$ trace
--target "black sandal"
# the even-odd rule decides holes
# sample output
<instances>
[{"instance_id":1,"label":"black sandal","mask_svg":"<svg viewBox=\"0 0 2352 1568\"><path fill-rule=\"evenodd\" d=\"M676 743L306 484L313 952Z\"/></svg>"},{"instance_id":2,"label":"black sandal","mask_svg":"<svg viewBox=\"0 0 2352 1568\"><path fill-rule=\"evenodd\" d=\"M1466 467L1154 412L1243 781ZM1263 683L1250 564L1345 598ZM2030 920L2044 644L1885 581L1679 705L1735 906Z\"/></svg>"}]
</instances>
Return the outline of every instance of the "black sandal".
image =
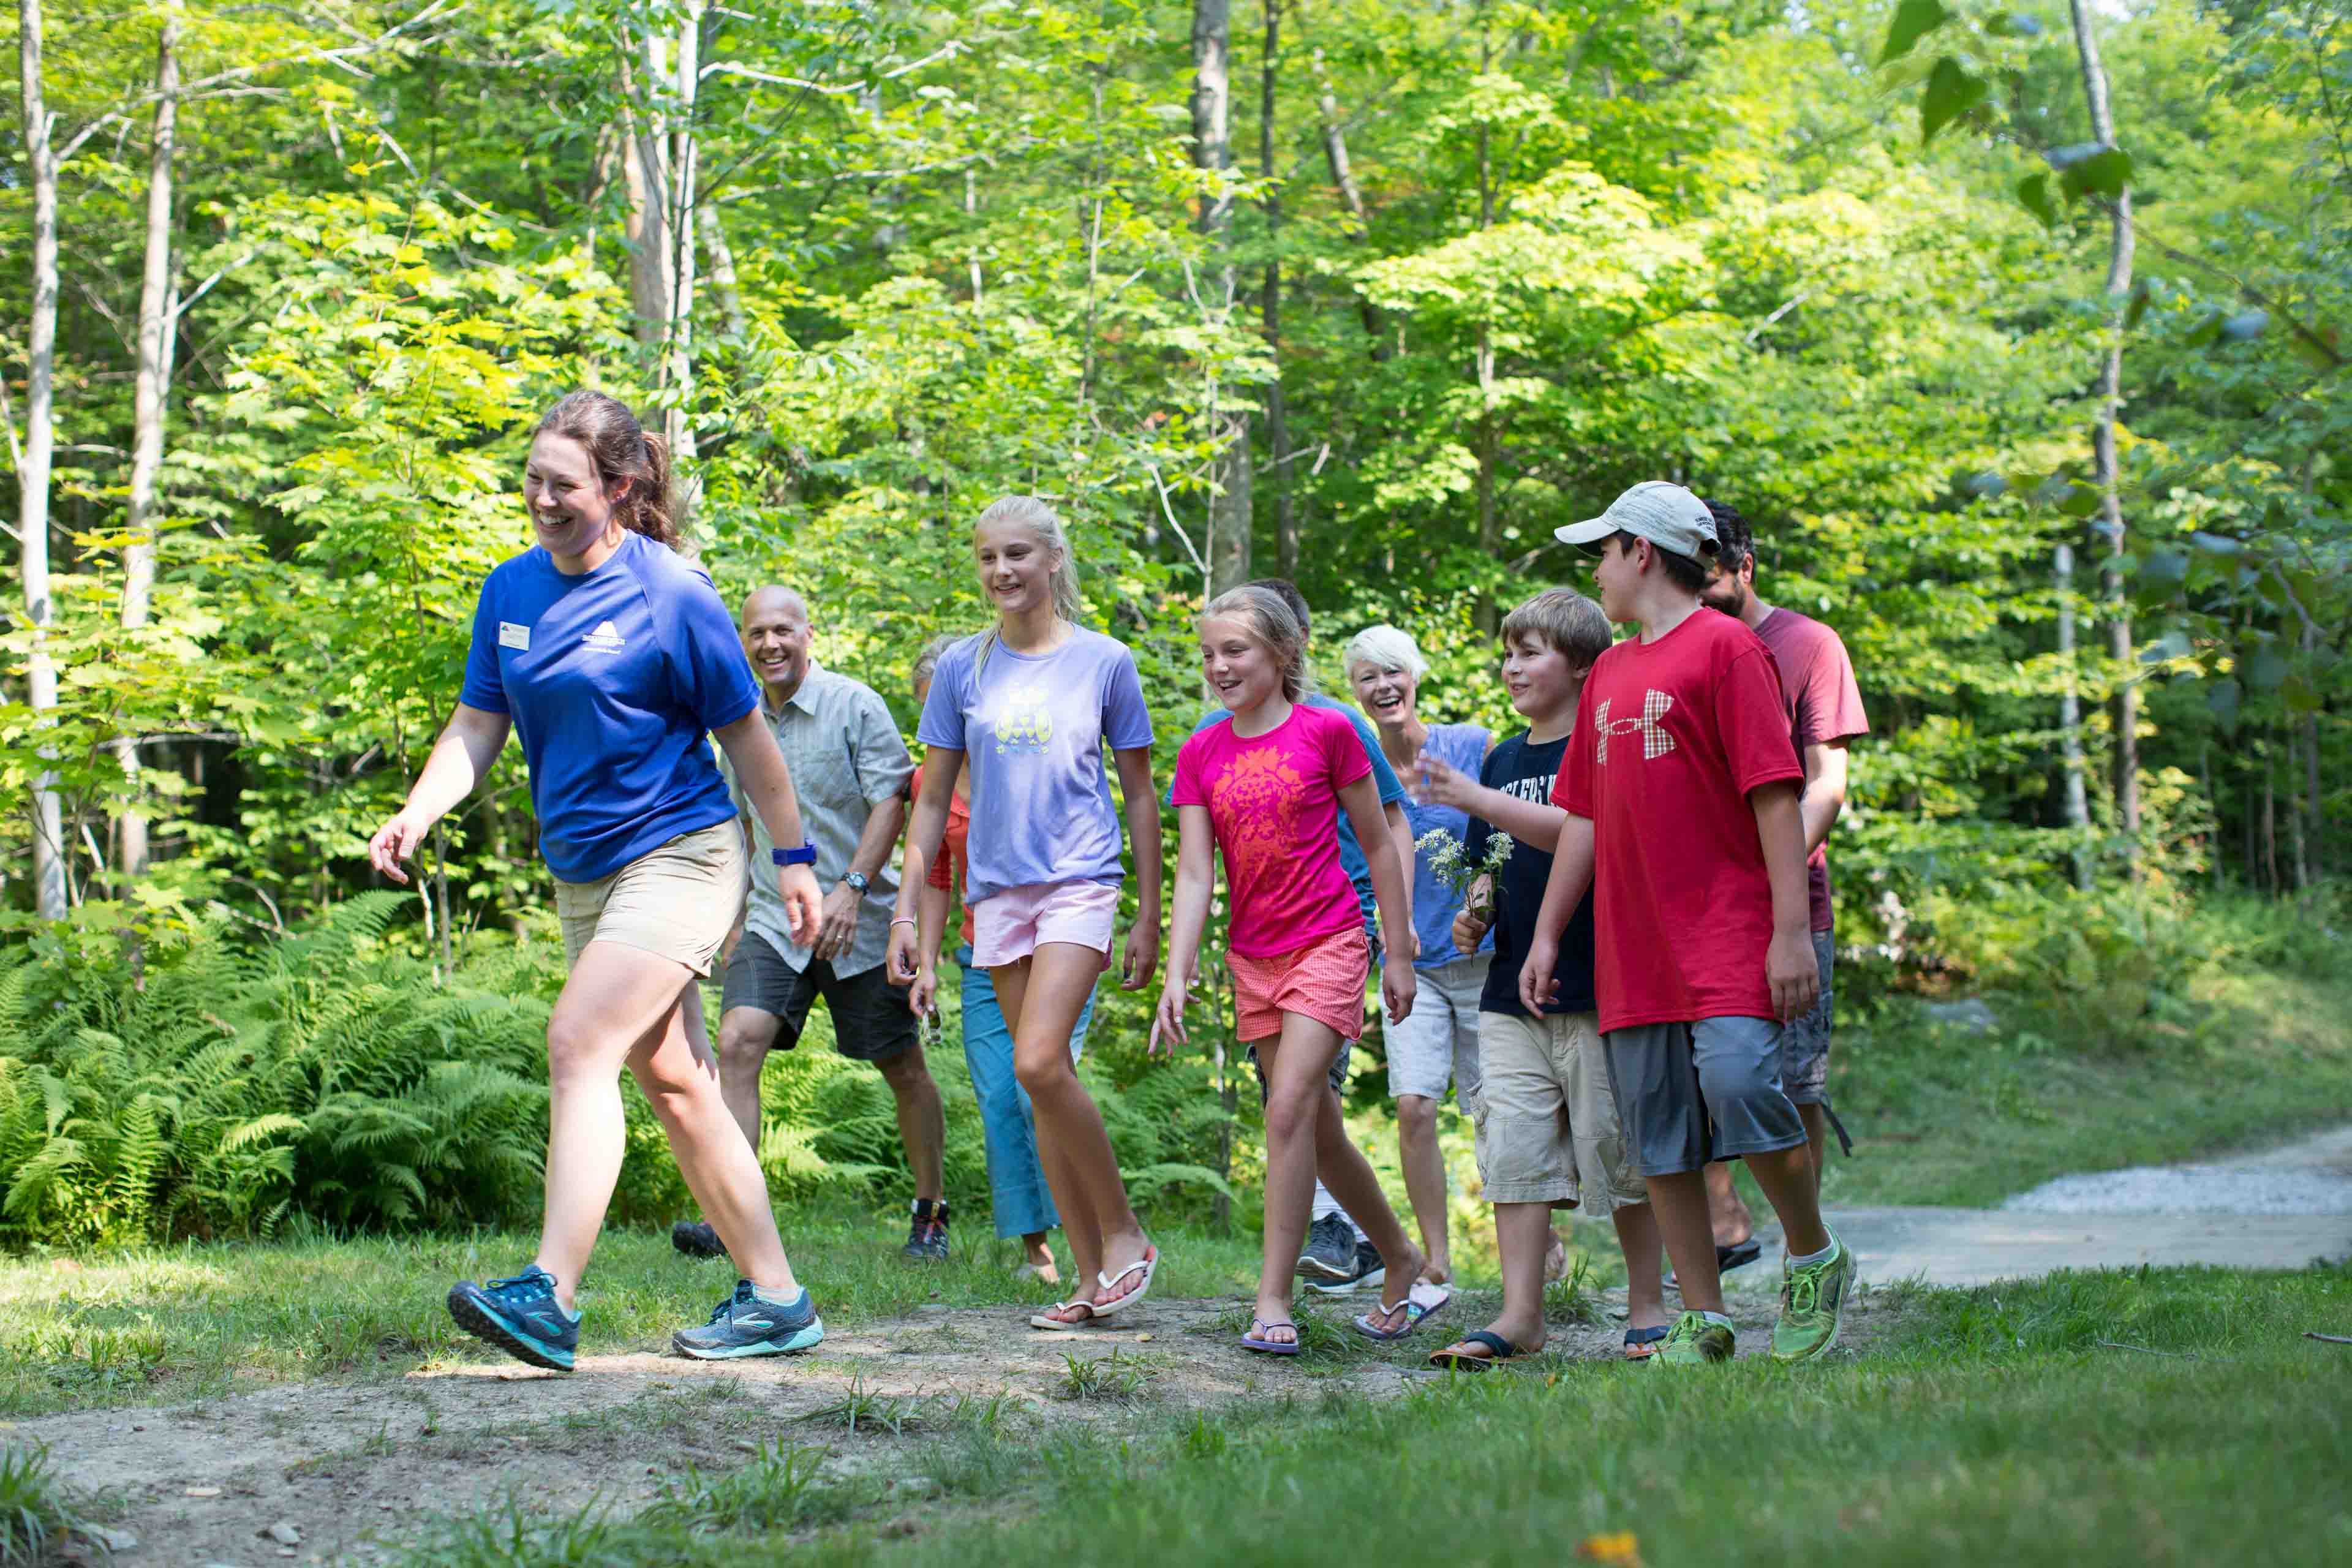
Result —
<instances>
[{"instance_id":1,"label":"black sandal","mask_svg":"<svg viewBox=\"0 0 2352 1568\"><path fill-rule=\"evenodd\" d=\"M1482 1373L1496 1363L1517 1358L1529 1353L1497 1333L1481 1329L1463 1335L1458 1343L1483 1345L1492 1352L1485 1357L1457 1352L1450 1347L1433 1352L1428 1359L1433 1366L1454 1371L1470 1370Z\"/></svg>"}]
</instances>

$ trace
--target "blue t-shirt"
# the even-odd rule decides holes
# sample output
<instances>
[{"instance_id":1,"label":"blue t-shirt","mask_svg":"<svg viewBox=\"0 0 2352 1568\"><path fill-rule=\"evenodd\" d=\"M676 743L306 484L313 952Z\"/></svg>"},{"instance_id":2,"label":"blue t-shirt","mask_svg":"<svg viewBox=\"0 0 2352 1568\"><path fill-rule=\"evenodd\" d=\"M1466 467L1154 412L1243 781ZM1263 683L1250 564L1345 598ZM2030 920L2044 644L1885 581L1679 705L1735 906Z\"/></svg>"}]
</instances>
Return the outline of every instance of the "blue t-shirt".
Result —
<instances>
[{"instance_id":1,"label":"blue t-shirt","mask_svg":"<svg viewBox=\"0 0 2352 1568\"><path fill-rule=\"evenodd\" d=\"M966 901L972 904L1015 887L1079 881L1122 882L1122 829L1109 793L1103 747L1118 751L1150 747L1153 733L1133 656L1122 643L1092 630L1075 627L1068 640L1049 653L1024 656L994 641L975 682L975 661L986 634L958 642L940 658L917 733L921 744L964 752L969 771L970 822L966 842Z\"/></svg>"},{"instance_id":2,"label":"blue t-shirt","mask_svg":"<svg viewBox=\"0 0 2352 1568\"><path fill-rule=\"evenodd\" d=\"M557 879L575 883L599 880L673 837L730 820L735 813L707 736L754 710L760 691L732 621L706 574L665 546L630 531L605 563L576 577L559 573L543 546L509 559L492 570L479 595L460 701L484 711L510 714L526 758L542 856Z\"/></svg>"},{"instance_id":3,"label":"blue t-shirt","mask_svg":"<svg viewBox=\"0 0 2352 1568\"><path fill-rule=\"evenodd\" d=\"M1430 853L1417 848L1414 859L1413 922L1421 946L1415 967L1431 968L1464 957L1452 940L1452 923L1463 906L1463 900L1430 869ZM1473 778L1479 776L1491 738L1489 731L1475 724L1430 726L1421 751ZM1471 818L1456 808L1408 799L1403 808L1416 845L1433 829L1441 829L1458 841L1467 841ZM1492 932L1481 940L1480 951L1492 952Z\"/></svg>"},{"instance_id":4,"label":"blue t-shirt","mask_svg":"<svg viewBox=\"0 0 2352 1568\"><path fill-rule=\"evenodd\" d=\"M1373 777L1382 807L1402 801L1406 794L1391 764L1385 758L1371 723L1357 709L1318 694L1310 694L1304 699L1305 705L1336 711L1349 719L1370 762ZM1341 864L1356 891L1366 933L1377 947L1379 934L1377 904L1367 859L1346 810L1337 813L1337 834ZM1195 734L1230 717L1230 710L1220 706L1208 711L1194 727ZM1164 803L1172 805L1173 783Z\"/></svg>"}]
</instances>

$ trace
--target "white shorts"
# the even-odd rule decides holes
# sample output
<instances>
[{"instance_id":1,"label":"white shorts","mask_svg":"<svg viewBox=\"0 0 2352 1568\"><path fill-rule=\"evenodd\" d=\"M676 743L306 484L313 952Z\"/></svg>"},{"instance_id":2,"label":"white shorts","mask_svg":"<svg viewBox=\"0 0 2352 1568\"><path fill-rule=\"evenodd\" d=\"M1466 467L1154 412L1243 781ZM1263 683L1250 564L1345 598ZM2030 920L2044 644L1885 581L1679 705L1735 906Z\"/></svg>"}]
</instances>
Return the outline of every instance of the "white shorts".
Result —
<instances>
[{"instance_id":1,"label":"white shorts","mask_svg":"<svg viewBox=\"0 0 2352 1568\"><path fill-rule=\"evenodd\" d=\"M971 905L973 963L989 970L1021 961L1046 942L1066 942L1091 948L1108 958L1120 898L1120 885L1113 882L1076 881L1027 885L1008 889Z\"/></svg>"}]
</instances>

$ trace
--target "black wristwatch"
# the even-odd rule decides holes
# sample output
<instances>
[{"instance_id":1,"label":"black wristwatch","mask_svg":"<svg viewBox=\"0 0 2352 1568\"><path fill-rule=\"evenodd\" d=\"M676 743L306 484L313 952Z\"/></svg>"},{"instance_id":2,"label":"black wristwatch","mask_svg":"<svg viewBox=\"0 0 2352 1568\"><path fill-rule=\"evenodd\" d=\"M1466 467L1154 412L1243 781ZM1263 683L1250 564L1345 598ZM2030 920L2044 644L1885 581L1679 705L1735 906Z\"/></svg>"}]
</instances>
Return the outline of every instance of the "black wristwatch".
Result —
<instances>
[{"instance_id":1,"label":"black wristwatch","mask_svg":"<svg viewBox=\"0 0 2352 1568\"><path fill-rule=\"evenodd\" d=\"M777 867L805 866L814 867L817 857L814 843L804 843L796 848L772 847L772 859Z\"/></svg>"},{"instance_id":2,"label":"black wristwatch","mask_svg":"<svg viewBox=\"0 0 2352 1568\"><path fill-rule=\"evenodd\" d=\"M852 869L841 879L844 884L861 896L867 891L869 885L869 879L863 873Z\"/></svg>"}]
</instances>

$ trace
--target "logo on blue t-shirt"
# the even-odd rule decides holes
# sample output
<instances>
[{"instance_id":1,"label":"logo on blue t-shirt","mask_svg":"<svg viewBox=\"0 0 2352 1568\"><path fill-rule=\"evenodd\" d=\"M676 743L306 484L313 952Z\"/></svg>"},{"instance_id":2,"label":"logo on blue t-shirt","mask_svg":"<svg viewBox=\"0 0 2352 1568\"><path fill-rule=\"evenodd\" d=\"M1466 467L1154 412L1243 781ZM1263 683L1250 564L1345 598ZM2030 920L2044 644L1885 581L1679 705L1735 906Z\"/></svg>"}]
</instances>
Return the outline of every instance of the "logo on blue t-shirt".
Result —
<instances>
[{"instance_id":1,"label":"logo on blue t-shirt","mask_svg":"<svg viewBox=\"0 0 2352 1568\"><path fill-rule=\"evenodd\" d=\"M583 635L582 641L589 647L605 652L618 651L626 644L611 619L603 620L593 630Z\"/></svg>"}]
</instances>

